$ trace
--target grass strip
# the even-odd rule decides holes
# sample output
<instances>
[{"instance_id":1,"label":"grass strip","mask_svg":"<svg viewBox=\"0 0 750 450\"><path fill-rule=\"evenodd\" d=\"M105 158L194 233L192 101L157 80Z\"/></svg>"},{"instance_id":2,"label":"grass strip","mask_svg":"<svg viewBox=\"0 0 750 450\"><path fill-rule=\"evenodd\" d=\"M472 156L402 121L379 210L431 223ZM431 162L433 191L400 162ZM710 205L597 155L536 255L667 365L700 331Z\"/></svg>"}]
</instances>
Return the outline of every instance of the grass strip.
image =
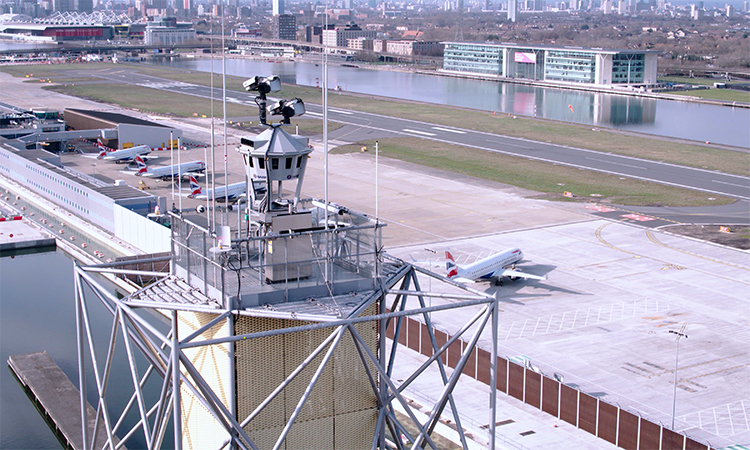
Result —
<instances>
[{"instance_id":1,"label":"grass strip","mask_svg":"<svg viewBox=\"0 0 750 450\"><path fill-rule=\"evenodd\" d=\"M539 198L566 201L577 201L586 200L632 206L706 206L733 203L734 199L721 197L711 194L597 172L557 165L474 149L414 138L378 139L380 155L429 167L511 185L543 193ZM335 149L331 153L360 153L363 145L374 150L374 141L365 141ZM575 196L570 198L563 195L567 191Z\"/></svg>"}]
</instances>

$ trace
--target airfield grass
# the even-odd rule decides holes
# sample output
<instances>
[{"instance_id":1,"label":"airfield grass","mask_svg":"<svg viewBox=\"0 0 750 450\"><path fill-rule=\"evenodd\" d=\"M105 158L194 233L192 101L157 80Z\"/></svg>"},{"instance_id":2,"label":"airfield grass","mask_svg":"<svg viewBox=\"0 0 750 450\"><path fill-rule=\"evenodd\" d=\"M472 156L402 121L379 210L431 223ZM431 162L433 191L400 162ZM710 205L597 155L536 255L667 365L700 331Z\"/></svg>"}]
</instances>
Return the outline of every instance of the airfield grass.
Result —
<instances>
[{"instance_id":1,"label":"airfield grass","mask_svg":"<svg viewBox=\"0 0 750 450\"><path fill-rule=\"evenodd\" d=\"M737 102L750 103L750 92L728 89L716 89L712 88L707 90L672 91L669 92L670 95L677 95L707 99Z\"/></svg>"},{"instance_id":2,"label":"airfield grass","mask_svg":"<svg viewBox=\"0 0 750 450\"><path fill-rule=\"evenodd\" d=\"M571 200L561 194L567 190L579 198L589 198L627 205L703 206L730 203L732 199L717 197L711 201L708 194L629 179L622 180L615 176L467 148L461 148L437 142L415 138L381 139L381 153L385 156L545 193L549 199ZM370 96L330 93L329 106L406 118L416 118L420 121L601 151L748 176L750 167L746 153L594 130L588 127L524 118L516 118L468 109L443 107L414 102L398 102ZM210 100L138 86L115 84L102 79L103 83L55 84L45 87L63 93L149 112L181 117L210 116ZM112 68L110 64L93 63L44 66L4 66L0 70L23 77L33 68L35 77L56 79L74 76L70 70ZM209 85L209 75L185 70L130 64L125 70L133 70L177 81ZM299 97L310 103L320 102L320 89L284 84L277 96L282 98ZM304 118L296 121L302 135L322 134L322 120ZM231 103L227 105L227 117L250 118L257 112L254 106L242 106ZM339 152L358 151L363 144L373 149L374 142L361 142L334 151ZM241 91L241 78L227 76L228 90ZM215 105L215 112L221 111L221 103ZM341 126L331 123L328 130Z\"/></svg>"},{"instance_id":3,"label":"airfield grass","mask_svg":"<svg viewBox=\"0 0 750 450\"><path fill-rule=\"evenodd\" d=\"M728 204L735 200L710 194L596 172L557 165L469 148L412 138L395 138L391 139L379 139L379 152L383 156L437 169L453 172L544 193L540 198L567 201L592 200L622 205L641 206L702 206ZM366 146L369 151L374 149L374 140L336 148L331 153L361 153L361 146ZM566 190L574 195L572 199L563 195Z\"/></svg>"}]
</instances>

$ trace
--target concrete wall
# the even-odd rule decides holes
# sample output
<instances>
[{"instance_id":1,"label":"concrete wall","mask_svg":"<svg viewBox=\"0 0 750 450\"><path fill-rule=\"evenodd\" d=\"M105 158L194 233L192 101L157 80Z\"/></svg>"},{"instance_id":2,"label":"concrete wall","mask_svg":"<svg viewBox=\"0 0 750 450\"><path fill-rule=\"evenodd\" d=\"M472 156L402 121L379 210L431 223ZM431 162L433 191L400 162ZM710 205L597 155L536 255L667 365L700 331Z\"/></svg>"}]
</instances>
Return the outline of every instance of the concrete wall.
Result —
<instances>
[{"instance_id":1,"label":"concrete wall","mask_svg":"<svg viewBox=\"0 0 750 450\"><path fill-rule=\"evenodd\" d=\"M159 224L120 205L114 203L113 207L114 217L114 234L120 238L141 250L147 253L152 253L169 252L171 249L171 229Z\"/></svg>"}]
</instances>

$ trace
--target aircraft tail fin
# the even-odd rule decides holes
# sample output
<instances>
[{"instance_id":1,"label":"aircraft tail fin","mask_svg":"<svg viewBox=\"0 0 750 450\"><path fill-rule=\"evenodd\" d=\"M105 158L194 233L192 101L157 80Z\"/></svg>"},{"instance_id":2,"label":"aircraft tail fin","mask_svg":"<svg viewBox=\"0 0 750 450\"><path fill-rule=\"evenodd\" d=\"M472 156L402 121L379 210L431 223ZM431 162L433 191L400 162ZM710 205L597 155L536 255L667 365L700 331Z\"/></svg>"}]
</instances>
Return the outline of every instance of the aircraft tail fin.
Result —
<instances>
[{"instance_id":1,"label":"aircraft tail fin","mask_svg":"<svg viewBox=\"0 0 750 450\"><path fill-rule=\"evenodd\" d=\"M202 191L194 176L190 175L189 178L191 192L190 197L194 197L201 194L203 192Z\"/></svg>"},{"instance_id":2,"label":"aircraft tail fin","mask_svg":"<svg viewBox=\"0 0 750 450\"><path fill-rule=\"evenodd\" d=\"M100 151L105 153L108 152L114 151L114 149L104 145L100 138L97 138L97 144L96 144Z\"/></svg>"},{"instance_id":3,"label":"aircraft tail fin","mask_svg":"<svg viewBox=\"0 0 750 450\"><path fill-rule=\"evenodd\" d=\"M148 168L146 164L140 156L135 156L134 160L138 169L137 175L141 175L147 172Z\"/></svg>"},{"instance_id":4,"label":"aircraft tail fin","mask_svg":"<svg viewBox=\"0 0 750 450\"><path fill-rule=\"evenodd\" d=\"M447 248L445 254L446 265L447 277L450 278L456 277L458 274L458 267L455 261L453 256Z\"/></svg>"}]
</instances>

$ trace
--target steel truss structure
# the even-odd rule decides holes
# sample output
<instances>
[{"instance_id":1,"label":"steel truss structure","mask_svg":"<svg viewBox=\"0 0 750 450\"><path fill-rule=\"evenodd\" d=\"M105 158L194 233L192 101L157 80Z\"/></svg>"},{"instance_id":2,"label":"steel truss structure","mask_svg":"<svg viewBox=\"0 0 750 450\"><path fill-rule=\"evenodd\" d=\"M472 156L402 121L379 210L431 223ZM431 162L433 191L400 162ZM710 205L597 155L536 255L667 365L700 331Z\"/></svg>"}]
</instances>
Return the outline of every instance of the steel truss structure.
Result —
<instances>
[{"instance_id":1,"label":"steel truss structure","mask_svg":"<svg viewBox=\"0 0 750 450\"><path fill-rule=\"evenodd\" d=\"M352 340L377 402L377 420L370 449L437 448L432 434L448 404L463 447L468 447L453 393L460 376L482 333L490 326L493 335L489 421L489 448L495 449L495 431L497 360L498 299L382 253L381 258L402 264L394 276L378 278L378 288L347 317L327 317L318 321L307 318L304 325L200 340L195 338L218 324L230 322L242 315L258 316L258 312L196 305L192 303L154 302L150 305L134 300L135 294L124 298L115 297L101 276L143 275L158 278L157 285L172 286L168 296L184 295L200 298L204 295L169 273L124 270L115 263L95 266L74 266L78 362L82 423L87 424L87 386L95 388L96 423L103 422L106 434L104 447L112 450L122 448L136 438L150 449L160 449L170 428L174 438L174 448L183 449L181 397L186 391L201 403L227 435L220 448L259 449L245 429L279 394L291 395L285 390L306 367L314 368L314 373L283 429L273 437L275 449L284 448L284 442L335 350L346 339ZM239 341L310 330L325 330L329 334L248 416L238 417L235 403L225 404L185 351L219 345L232 346ZM402 325L407 316L420 316L426 325L434 354L402 381L393 378ZM434 363L438 367L443 388L426 421L420 422L411 409L403 392ZM107 399L114 362L114 353L116 345L124 345L132 386L132 393L125 407L117 413L108 406ZM468 307L479 310L440 347L431 322L431 313ZM104 359L95 339L89 314L90 302L100 302L112 315L111 329ZM197 311L213 314L212 319L187 336L178 336L178 314ZM430 277L464 291L457 294L426 292L421 290L417 274ZM454 370L446 369L442 360L449 346L460 339L466 344ZM368 345L354 326L366 322L377 322L377 349ZM147 398L143 388L152 377L162 385L157 398ZM91 449L103 439L83 426L85 449ZM138 420L128 430L122 425L137 411ZM137 351L148 362L146 370L136 365ZM424 300L431 297L450 301L433 306ZM373 305L377 305L377 314L362 316L363 311ZM395 335L389 344L384 331L393 326ZM398 417L394 407L399 403L408 418ZM93 384L86 377L92 368L94 376ZM116 386L121 393L125 386Z\"/></svg>"}]
</instances>

